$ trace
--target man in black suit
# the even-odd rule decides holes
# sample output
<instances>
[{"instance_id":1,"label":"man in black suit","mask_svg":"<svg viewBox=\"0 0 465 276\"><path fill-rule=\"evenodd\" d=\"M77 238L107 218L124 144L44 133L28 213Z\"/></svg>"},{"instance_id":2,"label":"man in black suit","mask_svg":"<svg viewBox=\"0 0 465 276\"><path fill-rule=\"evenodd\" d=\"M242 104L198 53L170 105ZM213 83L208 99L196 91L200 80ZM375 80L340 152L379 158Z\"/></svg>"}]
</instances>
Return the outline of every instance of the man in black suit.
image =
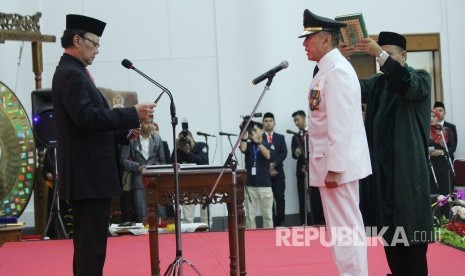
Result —
<instances>
[{"instance_id":1,"label":"man in black suit","mask_svg":"<svg viewBox=\"0 0 465 276\"><path fill-rule=\"evenodd\" d=\"M453 161L454 159L454 152L456 151L457 143L458 143L457 136L456 126L453 124L446 121L445 120L446 111L443 102L437 101L434 105L434 109L438 111L440 116L439 121L439 123L443 126L448 128L452 133L454 137L455 145L451 147L448 148L451 160Z\"/></svg>"},{"instance_id":2,"label":"man in black suit","mask_svg":"<svg viewBox=\"0 0 465 276\"><path fill-rule=\"evenodd\" d=\"M301 224L305 224L305 214L307 217L307 225L316 224L325 224L320 193L318 188L314 187L308 187L310 196L310 204L311 210L306 210L305 202L306 192L305 185L310 185L306 181L307 167L306 162L305 149L307 148L305 144L305 137L307 133L306 113L302 110L298 110L292 114L293 119L295 124L299 130L300 135L294 135L292 138L291 148L292 152L292 157L297 160L296 172L297 182L297 187L299 202L299 209ZM308 212L307 215L305 211L311 211L312 216L308 216Z\"/></svg>"},{"instance_id":3,"label":"man in black suit","mask_svg":"<svg viewBox=\"0 0 465 276\"><path fill-rule=\"evenodd\" d=\"M133 107L110 109L104 97L96 87L92 78L86 67L92 64L95 57L99 52L99 38L102 34L106 23L96 19L80 15L66 15L66 28L60 41L65 51L56 69L52 84L52 97L56 124L58 173L59 177L61 198L70 201L73 207L73 243L74 247L73 266L74 275L91 276L102 275L105 260L111 201L111 197L120 196L122 192L119 167L118 143L128 143L128 129L139 127L139 120L145 120L152 115L155 104L151 103L139 104ZM138 131L134 131L133 136L138 135Z\"/></svg>"},{"instance_id":4,"label":"man in black suit","mask_svg":"<svg viewBox=\"0 0 465 276\"><path fill-rule=\"evenodd\" d=\"M287 148L284 136L274 132L275 122L274 115L268 112L263 115L263 124L265 132L263 134L263 139L268 141L271 147L270 170L270 174L272 185L272 189L275 201L274 207L273 216L275 226L283 226L285 219L285 176L283 168L283 162L287 156Z\"/></svg>"}]
</instances>

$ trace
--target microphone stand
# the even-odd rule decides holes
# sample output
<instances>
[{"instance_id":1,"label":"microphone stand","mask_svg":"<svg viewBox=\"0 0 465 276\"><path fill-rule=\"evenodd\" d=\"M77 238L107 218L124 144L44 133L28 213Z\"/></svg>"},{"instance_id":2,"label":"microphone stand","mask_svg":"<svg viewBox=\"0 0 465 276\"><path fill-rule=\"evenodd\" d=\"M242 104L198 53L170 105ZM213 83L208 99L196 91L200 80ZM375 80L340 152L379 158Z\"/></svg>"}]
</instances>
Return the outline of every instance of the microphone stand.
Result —
<instances>
[{"instance_id":1,"label":"microphone stand","mask_svg":"<svg viewBox=\"0 0 465 276\"><path fill-rule=\"evenodd\" d=\"M227 135L227 137L231 147L231 149L234 149L234 147L231 140L231 135ZM238 160L237 157L235 153L235 150L233 150L234 157L237 163L240 161Z\"/></svg>"},{"instance_id":2,"label":"microphone stand","mask_svg":"<svg viewBox=\"0 0 465 276\"><path fill-rule=\"evenodd\" d=\"M182 251L181 228L180 216L181 216L179 200L179 167L177 155L177 151L174 149L174 161L173 166L175 179L174 183L175 187L175 226L176 248L176 257L174 261L169 265L164 275L183 275L183 263L187 264L199 275L203 274L196 268L194 264L183 257ZM132 69L151 82L168 94L170 98L170 107L172 130L172 135L173 145L176 145L176 126L178 123L178 119L176 116L176 110L172 94L169 90L149 77L145 74L133 66L131 66L130 70Z\"/></svg>"},{"instance_id":3,"label":"microphone stand","mask_svg":"<svg viewBox=\"0 0 465 276\"><path fill-rule=\"evenodd\" d=\"M444 147L445 151L444 149L445 154L444 156L446 159L447 164L448 162L448 168L455 176L455 171L453 167L448 148L447 143L446 143L443 131L444 128L441 128L440 132L442 140ZM447 173L448 177L448 191L450 195L451 193L451 185L450 172Z\"/></svg>"},{"instance_id":4,"label":"microphone stand","mask_svg":"<svg viewBox=\"0 0 465 276\"><path fill-rule=\"evenodd\" d=\"M439 188L438 184L437 179L433 165L431 160L430 153L427 154L428 158L428 164L430 167L434 181L437 189L439 189Z\"/></svg>"},{"instance_id":5,"label":"microphone stand","mask_svg":"<svg viewBox=\"0 0 465 276\"><path fill-rule=\"evenodd\" d=\"M208 141L208 137L207 135L203 135L205 139L205 142L207 146L207 161L208 165L210 163L209 160L209 150ZM207 214L207 220L208 228L211 229L210 218L210 207L208 203Z\"/></svg>"},{"instance_id":6,"label":"microphone stand","mask_svg":"<svg viewBox=\"0 0 465 276\"><path fill-rule=\"evenodd\" d=\"M267 82L259 99L252 111L246 123L243 127L239 136L234 146L223 166L223 168L214 184L208 197L202 208L205 208L212 199L215 194L219 182L225 171L229 167L232 171L232 182L233 190L232 188L233 212L233 238L235 245L236 250L235 255L235 259L231 255L231 262L235 263L236 269L236 276L240 275L239 251L238 232L237 203L237 177L236 173L237 163L231 158L234 154L240 143L242 136L246 132L251 120L262 100L265 94L269 89L275 74L274 74L269 77Z\"/></svg>"},{"instance_id":7,"label":"microphone stand","mask_svg":"<svg viewBox=\"0 0 465 276\"><path fill-rule=\"evenodd\" d=\"M51 203L49 216L47 224L41 237L42 240L45 239L52 221L54 219L56 219L55 226L58 224L60 231L57 231L56 236L58 239L63 238L67 239L68 237L61 215L59 189L58 171L57 164L57 151L55 145L48 148L47 147L47 151L52 151L48 156L52 156L53 154L52 171L53 195L52 201ZM58 230L56 226L54 230Z\"/></svg>"},{"instance_id":8,"label":"microphone stand","mask_svg":"<svg viewBox=\"0 0 465 276\"><path fill-rule=\"evenodd\" d=\"M304 209L305 211L304 226L308 226L308 214L312 212L309 200L309 187L308 183L309 177L309 154L307 149L308 143L308 136L305 130L300 130L299 132L301 137L304 141L304 144L302 148L302 146L299 139L299 146L301 150L304 155L304 160L305 160L304 164L306 173L304 187L304 203L305 207Z\"/></svg>"}]
</instances>

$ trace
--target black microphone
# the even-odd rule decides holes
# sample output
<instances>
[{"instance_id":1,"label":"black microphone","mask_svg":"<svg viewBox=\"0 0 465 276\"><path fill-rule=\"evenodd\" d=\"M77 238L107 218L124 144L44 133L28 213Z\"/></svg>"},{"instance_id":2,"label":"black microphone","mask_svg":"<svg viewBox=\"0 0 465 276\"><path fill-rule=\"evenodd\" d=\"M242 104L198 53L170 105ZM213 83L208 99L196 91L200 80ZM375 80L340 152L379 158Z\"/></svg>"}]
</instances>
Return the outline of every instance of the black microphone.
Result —
<instances>
[{"instance_id":1,"label":"black microphone","mask_svg":"<svg viewBox=\"0 0 465 276\"><path fill-rule=\"evenodd\" d=\"M289 134L297 135L301 135L299 133L289 130L285 131Z\"/></svg>"},{"instance_id":2,"label":"black microphone","mask_svg":"<svg viewBox=\"0 0 465 276\"><path fill-rule=\"evenodd\" d=\"M125 68L134 70L135 71L148 80L154 84L158 87L164 91L162 92L168 92L168 94L170 95L170 99L171 97L169 90L151 78L139 70L135 67L134 66L132 62L127 59L123 59L121 63ZM156 99L159 100L159 99L160 98Z\"/></svg>"},{"instance_id":3,"label":"black microphone","mask_svg":"<svg viewBox=\"0 0 465 276\"><path fill-rule=\"evenodd\" d=\"M138 70L133 66L132 62L126 59L123 59L121 63L125 68L134 70L146 78L150 81L155 84L163 90L153 103L158 103L158 102L163 94L164 93L166 92L166 88L160 85Z\"/></svg>"},{"instance_id":4,"label":"black microphone","mask_svg":"<svg viewBox=\"0 0 465 276\"><path fill-rule=\"evenodd\" d=\"M123 59L121 63L125 68L129 69L133 69L133 66L132 62L127 59Z\"/></svg>"},{"instance_id":5,"label":"black microphone","mask_svg":"<svg viewBox=\"0 0 465 276\"><path fill-rule=\"evenodd\" d=\"M198 131L200 132L197 132L197 135L201 136L205 136L216 137L215 135L211 135L203 132Z\"/></svg>"},{"instance_id":6,"label":"black microphone","mask_svg":"<svg viewBox=\"0 0 465 276\"><path fill-rule=\"evenodd\" d=\"M280 64L263 74L253 80L252 83L255 85L263 81L264 80L269 78L273 76L278 72L288 67L288 62L286 61L282 61Z\"/></svg>"},{"instance_id":7,"label":"black microphone","mask_svg":"<svg viewBox=\"0 0 465 276\"><path fill-rule=\"evenodd\" d=\"M139 70L133 66L132 62L127 59L123 59L121 63L124 67L128 69L132 69L151 82L161 89L162 89L162 93L159 95L155 101L157 104L161 97L165 92L172 98L172 97L168 89L163 86ZM129 139L134 131L134 129L130 129L126 137L128 139ZM174 109L174 105L172 103L171 108ZM172 113L176 111L172 110Z\"/></svg>"},{"instance_id":8,"label":"black microphone","mask_svg":"<svg viewBox=\"0 0 465 276\"><path fill-rule=\"evenodd\" d=\"M233 134L222 132L220 130L219 135L222 136L239 136L237 134Z\"/></svg>"}]
</instances>

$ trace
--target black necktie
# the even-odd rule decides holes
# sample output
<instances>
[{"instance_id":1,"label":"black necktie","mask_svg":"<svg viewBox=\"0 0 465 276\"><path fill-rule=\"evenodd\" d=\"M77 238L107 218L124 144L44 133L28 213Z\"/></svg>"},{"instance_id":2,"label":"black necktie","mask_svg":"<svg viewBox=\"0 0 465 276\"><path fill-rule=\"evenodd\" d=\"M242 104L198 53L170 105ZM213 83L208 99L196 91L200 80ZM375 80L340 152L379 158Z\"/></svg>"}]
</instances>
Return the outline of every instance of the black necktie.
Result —
<instances>
[{"instance_id":1,"label":"black necktie","mask_svg":"<svg viewBox=\"0 0 465 276\"><path fill-rule=\"evenodd\" d=\"M319 67L316 65L313 72L313 77L315 77L315 76L318 72L319 71Z\"/></svg>"}]
</instances>

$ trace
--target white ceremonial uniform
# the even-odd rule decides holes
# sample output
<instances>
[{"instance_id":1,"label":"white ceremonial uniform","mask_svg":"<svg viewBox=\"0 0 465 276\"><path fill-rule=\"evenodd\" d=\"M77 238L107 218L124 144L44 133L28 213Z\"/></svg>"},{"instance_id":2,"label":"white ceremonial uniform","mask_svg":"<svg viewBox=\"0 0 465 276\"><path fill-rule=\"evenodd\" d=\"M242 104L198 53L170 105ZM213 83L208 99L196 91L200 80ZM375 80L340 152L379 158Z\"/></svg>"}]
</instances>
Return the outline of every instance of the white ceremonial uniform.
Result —
<instances>
[{"instance_id":1,"label":"white ceremonial uniform","mask_svg":"<svg viewBox=\"0 0 465 276\"><path fill-rule=\"evenodd\" d=\"M309 182L311 186L320 187L321 194L328 235L335 244L333 250L335 262L341 275L368 275L366 248L366 237L362 218L359 208L359 196L358 185L359 180L371 174L371 166L367 141L362 115L360 83L352 66L342 55L338 49L333 49L320 59L318 63L319 71L312 80L308 97L309 105L309 128L310 174ZM334 189L327 189L324 182L328 171L339 172L341 176L339 186ZM331 233L343 229L350 229L353 242L358 244L343 245L343 236Z\"/></svg>"}]
</instances>

